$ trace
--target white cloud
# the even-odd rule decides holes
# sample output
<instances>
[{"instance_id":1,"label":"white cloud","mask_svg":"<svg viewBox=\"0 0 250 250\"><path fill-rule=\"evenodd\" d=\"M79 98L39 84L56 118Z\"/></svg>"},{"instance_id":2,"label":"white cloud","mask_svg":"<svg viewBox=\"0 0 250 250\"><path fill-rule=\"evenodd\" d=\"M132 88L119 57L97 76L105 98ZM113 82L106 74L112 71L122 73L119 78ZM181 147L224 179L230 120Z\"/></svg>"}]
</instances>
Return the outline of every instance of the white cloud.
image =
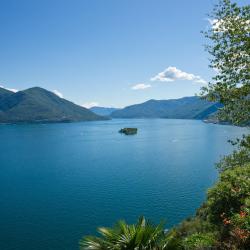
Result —
<instances>
[{"instance_id":1,"label":"white cloud","mask_svg":"<svg viewBox=\"0 0 250 250\"><path fill-rule=\"evenodd\" d=\"M97 106L99 106L99 103L97 102L88 102L81 105L82 106L89 109L89 108Z\"/></svg>"},{"instance_id":2,"label":"white cloud","mask_svg":"<svg viewBox=\"0 0 250 250\"><path fill-rule=\"evenodd\" d=\"M53 93L60 97L61 98L63 98L63 94L57 90L53 90Z\"/></svg>"},{"instance_id":3,"label":"white cloud","mask_svg":"<svg viewBox=\"0 0 250 250\"><path fill-rule=\"evenodd\" d=\"M206 84L207 82L203 79L200 76L185 72L180 70L175 67L169 66L171 67L166 68L164 71L159 73L155 76L151 78L151 81L171 82L178 80L182 80L191 81L202 84Z\"/></svg>"},{"instance_id":4,"label":"white cloud","mask_svg":"<svg viewBox=\"0 0 250 250\"><path fill-rule=\"evenodd\" d=\"M1 88L11 91L15 93L19 91L16 89L11 88L7 88L1 85L0 84L0 88Z\"/></svg>"},{"instance_id":5,"label":"white cloud","mask_svg":"<svg viewBox=\"0 0 250 250\"><path fill-rule=\"evenodd\" d=\"M143 90L151 87L151 85L149 84L139 83L131 87L131 89L136 90Z\"/></svg>"}]
</instances>

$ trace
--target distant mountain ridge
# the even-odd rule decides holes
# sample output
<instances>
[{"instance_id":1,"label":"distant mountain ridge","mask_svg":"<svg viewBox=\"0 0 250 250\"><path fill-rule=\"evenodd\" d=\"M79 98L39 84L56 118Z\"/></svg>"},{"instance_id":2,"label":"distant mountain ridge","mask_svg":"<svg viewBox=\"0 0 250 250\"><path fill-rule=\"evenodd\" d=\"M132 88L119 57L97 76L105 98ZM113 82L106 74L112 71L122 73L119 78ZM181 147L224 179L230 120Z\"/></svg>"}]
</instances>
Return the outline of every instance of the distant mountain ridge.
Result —
<instances>
[{"instance_id":1,"label":"distant mountain ridge","mask_svg":"<svg viewBox=\"0 0 250 250\"><path fill-rule=\"evenodd\" d=\"M2 100L7 97L13 94L14 92L8 90L0 87L0 103L1 101Z\"/></svg>"},{"instance_id":2,"label":"distant mountain ridge","mask_svg":"<svg viewBox=\"0 0 250 250\"><path fill-rule=\"evenodd\" d=\"M90 110L96 114L98 115L105 116L110 116L112 112L113 114L113 112L121 109L117 108L105 107L93 106L95 107L91 107Z\"/></svg>"},{"instance_id":3,"label":"distant mountain ridge","mask_svg":"<svg viewBox=\"0 0 250 250\"><path fill-rule=\"evenodd\" d=\"M216 112L221 105L222 104L207 101L200 98L196 96L190 97L184 97L179 99L161 100L150 100L140 104L131 105L124 108L120 110L115 111L110 115L114 118L159 118L182 119L205 119Z\"/></svg>"},{"instance_id":4,"label":"distant mountain ridge","mask_svg":"<svg viewBox=\"0 0 250 250\"><path fill-rule=\"evenodd\" d=\"M83 107L77 105L65 99L61 98L55 94L49 91L39 87L34 87L23 91L19 91L15 93L2 88L0 88L0 123L9 123L32 122L64 122L83 121L104 120L108 118L102 117Z\"/></svg>"},{"instance_id":5,"label":"distant mountain ridge","mask_svg":"<svg viewBox=\"0 0 250 250\"><path fill-rule=\"evenodd\" d=\"M214 115L222 105L218 103L210 102L207 101L195 96L177 99L163 100L150 100L140 104L128 106L122 109L99 107L94 107L87 109L62 98L49 91L39 87L34 87L23 91L13 92L0 87L0 123L40 122L65 122L82 121L105 120L110 116L113 118L159 118L182 119L207 119L214 116Z\"/></svg>"}]
</instances>

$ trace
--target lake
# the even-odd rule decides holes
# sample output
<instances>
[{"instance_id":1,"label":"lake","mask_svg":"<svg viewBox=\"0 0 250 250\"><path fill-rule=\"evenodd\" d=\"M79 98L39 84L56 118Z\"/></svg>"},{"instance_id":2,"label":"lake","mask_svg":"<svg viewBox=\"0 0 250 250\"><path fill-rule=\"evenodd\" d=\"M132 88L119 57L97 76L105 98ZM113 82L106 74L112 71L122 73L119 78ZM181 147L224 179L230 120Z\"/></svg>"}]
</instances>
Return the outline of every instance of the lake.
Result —
<instances>
[{"instance_id":1,"label":"lake","mask_svg":"<svg viewBox=\"0 0 250 250\"><path fill-rule=\"evenodd\" d=\"M119 219L124 219L131 223L135 222L139 216L143 215L157 223L163 218L166 222L166 228L178 223L183 219L193 214L205 198L206 191L215 181L218 174L213 164L219 160L221 155L227 154L232 151L232 147L226 140L242 136L246 129L232 126L209 124L194 120L140 119L117 119L109 121L89 122L61 124L0 125L0 192L1 196L0 217L0 249L7 250L78 250L78 242L83 235L95 233L98 226L110 226ZM128 136L117 133L120 128L133 126L138 128L138 135Z\"/></svg>"}]
</instances>

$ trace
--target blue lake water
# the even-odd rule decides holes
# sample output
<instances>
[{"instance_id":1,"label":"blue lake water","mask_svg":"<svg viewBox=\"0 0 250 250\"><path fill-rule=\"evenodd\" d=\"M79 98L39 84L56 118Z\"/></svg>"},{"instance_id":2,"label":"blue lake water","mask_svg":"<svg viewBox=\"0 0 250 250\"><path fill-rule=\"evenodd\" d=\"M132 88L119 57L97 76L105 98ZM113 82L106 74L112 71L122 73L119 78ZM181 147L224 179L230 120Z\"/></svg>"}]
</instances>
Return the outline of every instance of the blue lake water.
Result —
<instances>
[{"instance_id":1,"label":"blue lake water","mask_svg":"<svg viewBox=\"0 0 250 250\"><path fill-rule=\"evenodd\" d=\"M0 214L0 250L78 250L78 242L82 235L95 233L98 226L110 226L119 219L125 219L130 223L135 222L141 214L155 222L165 219L167 223L165 227L170 227L188 216L192 215L205 198L206 189L213 184L216 179L217 173L213 164L219 160L220 156L231 152L232 148L226 140L241 136L247 129L230 126L207 124L200 121L156 119L148 120L116 120L110 121L36 125L0 125L0 193L1 197ZM117 133L120 128L131 126L136 127L140 130L136 136L127 136Z\"/></svg>"}]
</instances>

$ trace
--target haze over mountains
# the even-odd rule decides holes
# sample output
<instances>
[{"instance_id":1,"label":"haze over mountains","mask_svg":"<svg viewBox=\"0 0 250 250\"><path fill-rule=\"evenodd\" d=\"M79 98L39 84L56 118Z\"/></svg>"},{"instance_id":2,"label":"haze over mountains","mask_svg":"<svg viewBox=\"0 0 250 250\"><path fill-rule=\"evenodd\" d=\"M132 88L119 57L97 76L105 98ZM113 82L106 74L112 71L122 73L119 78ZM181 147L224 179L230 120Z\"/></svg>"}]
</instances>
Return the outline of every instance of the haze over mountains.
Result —
<instances>
[{"instance_id":1,"label":"haze over mountains","mask_svg":"<svg viewBox=\"0 0 250 250\"><path fill-rule=\"evenodd\" d=\"M93 106L95 107L91 107L90 110L95 113L102 116L110 116L114 111L121 110L118 108L105 107Z\"/></svg>"},{"instance_id":2,"label":"haze over mountains","mask_svg":"<svg viewBox=\"0 0 250 250\"><path fill-rule=\"evenodd\" d=\"M2 88L0 88L0 123L9 123L32 122L63 122L84 121L103 120L108 118L100 116L85 108L77 105L60 97L53 93L49 91L39 87L35 87L23 91L19 91L15 93Z\"/></svg>"},{"instance_id":3,"label":"haze over mountains","mask_svg":"<svg viewBox=\"0 0 250 250\"><path fill-rule=\"evenodd\" d=\"M6 89L0 88L0 123L40 122L65 122L86 121L103 120L108 119L108 116L114 118L160 118L183 119L206 119L215 113L221 105L217 103L209 102L198 97L186 97L178 99L166 100L150 100L140 104L128 106L122 109L99 107L92 107L90 110L62 98L49 91L39 87L34 87L23 91L19 91L15 93Z\"/></svg>"},{"instance_id":4,"label":"haze over mountains","mask_svg":"<svg viewBox=\"0 0 250 250\"><path fill-rule=\"evenodd\" d=\"M113 111L110 115L113 118L160 118L183 119L205 119L215 113L221 105L218 103L209 102L205 100L200 99L199 97L194 96L192 97L186 97L178 99L164 100L150 100L140 104L131 105L126 107L122 109Z\"/></svg>"}]
</instances>

